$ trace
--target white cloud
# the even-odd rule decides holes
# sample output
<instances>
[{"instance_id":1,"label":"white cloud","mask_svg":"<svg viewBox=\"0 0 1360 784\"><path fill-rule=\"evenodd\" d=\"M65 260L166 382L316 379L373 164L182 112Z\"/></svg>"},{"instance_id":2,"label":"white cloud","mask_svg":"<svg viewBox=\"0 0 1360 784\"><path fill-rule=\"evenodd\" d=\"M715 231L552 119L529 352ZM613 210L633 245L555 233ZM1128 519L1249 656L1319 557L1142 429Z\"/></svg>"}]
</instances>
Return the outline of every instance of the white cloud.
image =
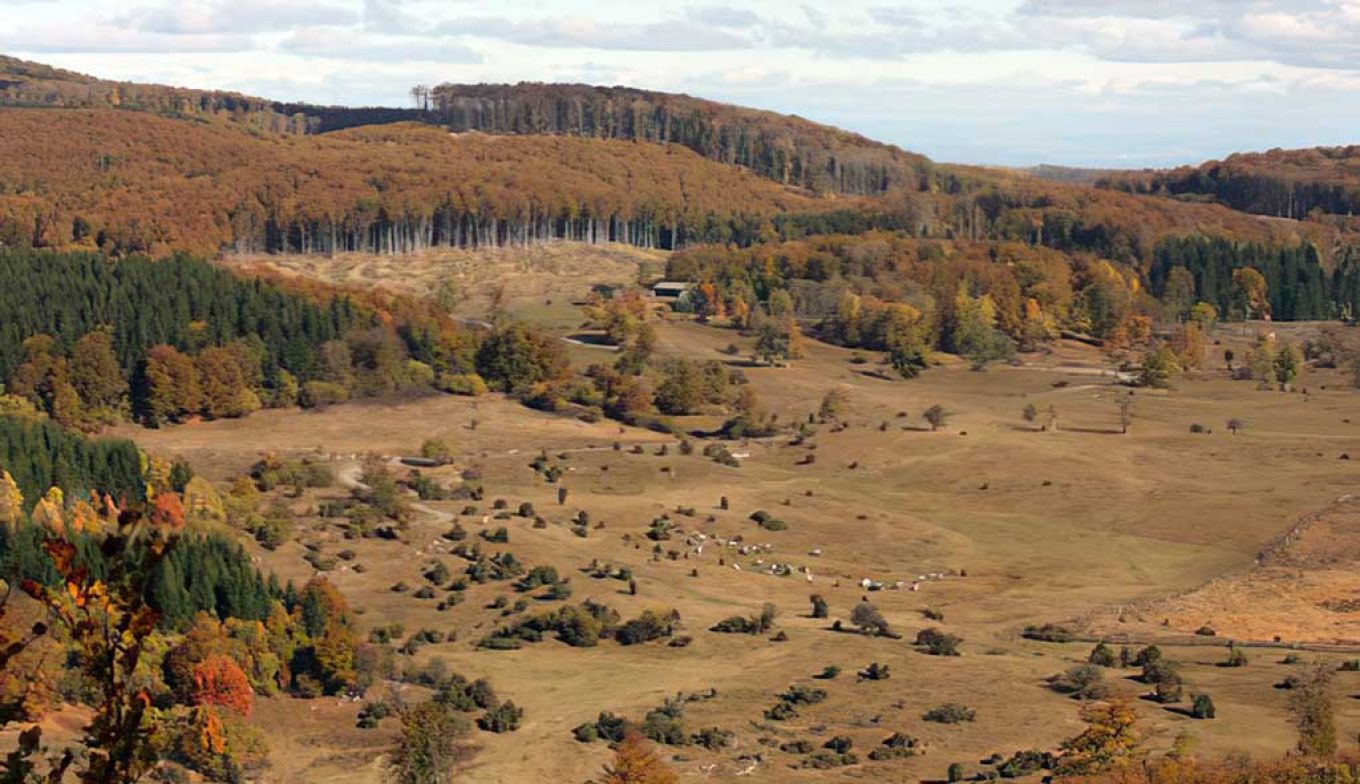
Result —
<instances>
[{"instance_id":1,"label":"white cloud","mask_svg":"<svg viewBox=\"0 0 1360 784\"><path fill-rule=\"evenodd\" d=\"M415 39L397 36L372 36L356 42L349 33L331 28L304 28L293 33L279 43L279 49L295 54L346 60L356 59L386 62L430 61L442 63L479 63L483 59L477 51L456 40L428 37Z\"/></svg>"},{"instance_id":2,"label":"white cloud","mask_svg":"<svg viewBox=\"0 0 1360 784\"><path fill-rule=\"evenodd\" d=\"M142 8L129 12L115 21L120 25L151 33L189 35L285 31L306 25L350 25L357 21L357 15L350 9L310 0L198 0Z\"/></svg>"}]
</instances>

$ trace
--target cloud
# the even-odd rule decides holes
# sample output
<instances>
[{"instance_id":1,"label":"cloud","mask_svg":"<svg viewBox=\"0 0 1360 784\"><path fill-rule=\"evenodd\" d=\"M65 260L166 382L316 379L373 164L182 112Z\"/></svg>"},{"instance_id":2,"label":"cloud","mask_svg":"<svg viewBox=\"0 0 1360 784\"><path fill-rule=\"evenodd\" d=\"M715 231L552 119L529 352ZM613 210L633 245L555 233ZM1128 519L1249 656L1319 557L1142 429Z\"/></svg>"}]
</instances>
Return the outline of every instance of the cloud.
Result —
<instances>
[{"instance_id":1,"label":"cloud","mask_svg":"<svg viewBox=\"0 0 1360 784\"><path fill-rule=\"evenodd\" d=\"M255 48L256 44L249 36L233 34L176 35L142 32L124 28L104 26L47 26L39 28L20 28L0 33L0 49L36 54L83 53L130 54L192 54L242 52Z\"/></svg>"},{"instance_id":2,"label":"cloud","mask_svg":"<svg viewBox=\"0 0 1360 784\"><path fill-rule=\"evenodd\" d=\"M397 33L418 32L422 26L420 20L403 9L403 0L364 0L363 11L363 25L365 30L372 32Z\"/></svg>"},{"instance_id":3,"label":"cloud","mask_svg":"<svg viewBox=\"0 0 1360 784\"><path fill-rule=\"evenodd\" d=\"M226 33L254 33L284 31L307 25L353 25L359 17L349 9L311 0L214 0L210 2L194 2L180 2L132 11L114 19L116 25L144 32L174 35L218 35Z\"/></svg>"},{"instance_id":4,"label":"cloud","mask_svg":"<svg viewBox=\"0 0 1360 784\"><path fill-rule=\"evenodd\" d=\"M543 48L574 48L637 51L711 51L749 48L753 43L745 36L693 19L639 23L625 23L612 20L586 17L554 17L525 21L494 17L466 17L449 20L432 28L435 34L472 36Z\"/></svg>"},{"instance_id":5,"label":"cloud","mask_svg":"<svg viewBox=\"0 0 1360 784\"><path fill-rule=\"evenodd\" d=\"M304 56L387 62L430 61L445 63L474 64L483 62L483 56L475 50L454 40L444 38L368 37L358 40L349 32L339 32L330 28L306 28L295 32L278 44L281 51Z\"/></svg>"}]
</instances>

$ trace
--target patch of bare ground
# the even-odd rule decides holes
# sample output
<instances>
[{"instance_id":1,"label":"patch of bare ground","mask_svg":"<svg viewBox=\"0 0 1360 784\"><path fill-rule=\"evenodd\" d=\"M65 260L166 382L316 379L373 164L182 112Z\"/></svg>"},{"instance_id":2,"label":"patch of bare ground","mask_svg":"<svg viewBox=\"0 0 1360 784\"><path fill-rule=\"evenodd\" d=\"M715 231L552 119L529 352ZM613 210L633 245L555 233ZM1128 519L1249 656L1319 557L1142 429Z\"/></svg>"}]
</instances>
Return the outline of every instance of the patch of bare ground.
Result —
<instances>
[{"instance_id":1,"label":"patch of bare ground","mask_svg":"<svg viewBox=\"0 0 1360 784\"><path fill-rule=\"evenodd\" d=\"M1360 500L1348 495L1322 509L1304 516L1261 552L1254 567L1215 578L1188 592L1096 614L1090 629L1125 633L1141 624L1152 634L1190 634L1210 628L1219 636L1237 640L1342 647L1360 649L1360 517ZM1116 615L1116 623L1110 624L1110 614Z\"/></svg>"}]
</instances>

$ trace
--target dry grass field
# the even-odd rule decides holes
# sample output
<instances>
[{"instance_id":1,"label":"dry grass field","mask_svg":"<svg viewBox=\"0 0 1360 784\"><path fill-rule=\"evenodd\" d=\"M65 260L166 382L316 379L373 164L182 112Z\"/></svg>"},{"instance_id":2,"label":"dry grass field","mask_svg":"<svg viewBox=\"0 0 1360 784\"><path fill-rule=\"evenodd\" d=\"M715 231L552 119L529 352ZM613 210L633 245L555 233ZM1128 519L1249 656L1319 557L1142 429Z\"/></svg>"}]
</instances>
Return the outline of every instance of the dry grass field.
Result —
<instances>
[{"instance_id":1,"label":"dry grass field","mask_svg":"<svg viewBox=\"0 0 1360 784\"><path fill-rule=\"evenodd\" d=\"M466 502L427 502L401 540L348 539L316 517L295 542L257 556L283 577L307 578L304 544L358 554L328 574L371 627L396 622L456 633L456 640L421 648L417 661L438 657L469 677L489 676L500 694L526 709L524 725L514 734L476 733L477 752L462 780L473 782L585 781L610 757L604 744L577 744L569 730L605 709L636 719L674 693L717 691L685 711L690 730L714 725L736 732L734 747L715 753L693 746L666 750L683 781L817 782L938 780L952 761L976 771L983 756L1054 746L1079 729L1078 703L1045 687L1044 679L1084 660L1091 641L1051 644L1021 638L1026 624L1063 623L1083 634L1166 644L1167 655L1184 664L1188 690L1213 694L1219 719L1200 722L1153 702L1138 701L1151 749L1165 749L1184 731L1196 735L1203 753L1282 754L1294 740L1277 684L1289 671L1281 650L1252 643L1360 642L1360 582L1353 576L1360 514L1354 504L1337 505L1258 569L1255 558L1300 518L1356 491L1360 440L1357 393L1337 371L1311 371L1304 393L1265 392L1228 379L1219 361L1168 391L1136 391L1131 431L1119 433L1111 363L1094 349L1072 343L981 373L949 361L910 382L884 380L847 350L815 343L787 368L744 368L764 404L788 421L805 419L832 387L849 393L844 429L824 425L802 446L783 438L731 445L744 459L737 469L659 446L672 438L607 422L589 424L529 410L502 398L431 397L394 404L358 403L321 412L269 411L248 418L131 433L150 451L188 456L202 474L225 480L268 452L323 454L342 472L364 453L410 454L428 437L445 438L459 457L430 475L449 480L465 468L479 471L488 494L477 515L458 516ZM440 613L434 602L389 590L398 581L420 586L424 569L439 559L458 569L443 534L453 516L473 533L487 525L509 527L508 549L527 565L550 564L571 578L573 604L589 597L632 617L648 607L676 608L692 644L575 649L551 639L513 651L480 650L475 642L505 620L489 604L499 596L518 598L505 582L471 586L465 602ZM329 700L267 700L258 710L273 742L271 781L377 783L380 753L392 729L353 730L358 704ZM533 309L547 291L556 303L600 280L631 280L634 258L501 277L523 314L566 329L570 314ZM794 768L802 757L777 750L778 742L850 735L861 758L895 730L923 739L925 755L827 770ZM280 269L420 289L444 261L372 267L375 262L277 259ZM741 338L727 330L671 319L660 326L661 353L729 361L720 349ZM867 595L904 640L838 633L808 615L811 592L826 597L834 621ZM785 640L707 631L720 618L757 613L763 602L774 603ZM790 721L767 721L762 714L790 684L820 685L829 696ZM665 511L686 534L702 532L711 543L698 553L679 535L662 545L680 557L655 556L642 532ZM926 656L909 643L927 625L962 636L961 657ZM532 503L550 525L538 530L525 518L483 523L492 499ZM949 701L975 708L977 721L953 726L922 721L924 711ZM566 504L528 464L542 450L565 468ZM594 560L632 568L639 590L580 572ZM1043 433L1019 416L1027 403L1058 411L1061 429ZM1360 701L1340 700L1340 737L1360 733ZM1246 644L1248 667L1220 668L1230 637ZM930 433L920 414L936 402L953 413L945 427ZM566 523L580 509L604 524L581 539ZM761 509L789 523L786 531L764 531L748 518ZM773 549L745 555L710 541L735 537ZM855 673L874 661L890 666L891 679L857 681ZM299 512L346 491L338 486L296 500ZM1110 674L1119 691L1146 693L1127 670ZM1360 692L1360 672L1339 675L1345 692ZM902 590L865 591L863 579L905 585ZM812 680L827 664L841 667L835 680ZM1237 436L1223 426L1230 416L1248 422ZM794 567L790 577L768 574L772 562ZM1214 639L1192 635L1206 623L1219 633ZM927 607L943 613L943 622L926 620ZM469 292L491 279L478 271Z\"/></svg>"}]
</instances>

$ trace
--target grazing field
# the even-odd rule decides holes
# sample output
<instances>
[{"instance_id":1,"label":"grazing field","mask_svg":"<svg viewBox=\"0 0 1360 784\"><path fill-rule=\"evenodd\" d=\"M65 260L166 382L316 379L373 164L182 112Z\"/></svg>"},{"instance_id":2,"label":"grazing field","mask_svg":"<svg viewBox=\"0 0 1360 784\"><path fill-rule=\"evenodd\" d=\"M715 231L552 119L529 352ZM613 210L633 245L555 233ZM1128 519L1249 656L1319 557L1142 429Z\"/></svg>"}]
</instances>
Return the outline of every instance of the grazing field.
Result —
<instances>
[{"instance_id":1,"label":"grazing field","mask_svg":"<svg viewBox=\"0 0 1360 784\"><path fill-rule=\"evenodd\" d=\"M605 744L576 742L570 731L605 710L635 719L679 692L698 696L683 711L688 731L715 726L735 733L731 747L714 751L691 745L667 749L682 780L818 781L939 779L952 761L980 771L979 759L1029 748L1050 749L1079 730L1078 702L1047 687L1045 679L1084 661L1096 638L1163 644L1166 656L1182 663L1188 692L1208 692L1219 706L1216 721L1195 721L1179 706L1137 701L1151 748L1165 750L1184 731L1196 735L1201 752L1283 753L1294 742L1278 683L1290 673L1280 644L1343 643L1360 651L1360 604L1353 574L1356 507L1335 501L1355 490L1360 431L1352 390L1340 371L1314 370L1303 381L1305 392L1258 391L1252 383L1230 381L1220 357L1167 392L1114 386L1115 368L1097 349L1071 342L980 373L947 358L914 381L886 380L877 358L814 342L787 368L750 367L722 351L734 341L745 355L749 343L730 330L672 318L658 324L658 353L737 363L764 404L785 422L806 421L830 388L847 393L846 410L799 443L789 435L729 444L739 468L681 451L675 437L607 422L591 424L534 411L496 395L353 404L318 412L267 411L248 418L137 432L150 451L185 456L214 480L236 475L268 452L321 457L335 468L338 484L287 501L308 521L292 542L255 555L281 576L303 581L315 571L303 556L350 551L327 572L371 629L400 621L408 632L433 628L452 637L401 658L420 665L438 659L469 677L485 676L526 712L517 733L479 733L464 781L586 780L609 758ZM594 599L629 619L652 607L677 610L688 645L570 647L550 637L515 650L478 649L477 641L518 615L505 609L520 596L504 581L469 585L463 602L444 609L394 585L420 586L433 563L462 568L444 535L454 520L471 534L505 526L509 542L481 546L511 552L526 566L551 565L570 580L571 603ZM449 485L472 475L486 488L483 501L421 501L399 539L348 539L316 510L326 499L343 497L365 453L389 460L416 452L427 437L444 439L454 460L426 474ZM381 771L371 753L391 738L391 729L349 730L360 704L332 700L268 702L259 715L274 737L273 781L377 782ZM563 301L601 279L631 276L608 265L506 283L524 315L546 291ZM838 734L852 738L860 763L821 771L779 745L802 739L817 747ZM728 616L758 614L767 601L778 613L768 634L719 634L708 629ZM826 698L780 721L764 715L792 684L826 689ZM902 639L852 633L850 611L866 597ZM883 762L864 758L894 731L921 739L925 753ZM962 637L959 657L927 655L910 643L928 626ZM1255 559L1303 516L1322 509L1320 520L1258 568ZM924 721L923 713L946 702L973 708L976 720L959 725ZM370 274L345 260L310 260L306 273L341 278ZM1026 625L1062 624L1078 639L1055 643L1024 638ZM1345 700L1337 717L1342 738L1360 732L1360 704ZM1057 413L1059 428L1046 431L1020 417L1027 404ZM411 287L435 273L420 267L373 273ZM1130 668L1106 676L1115 692L1147 693ZM1241 641L1248 666L1223 668L1229 638ZM591 566L628 567L636 583L590 575ZM655 543L643 536L662 514L671 521L670 538ZM1133 419L1123 434L1115 400L1133 394ZM933 432L921 415L936 403L952 414ZM530 466L539 455L563 470L556 484ZM545 310L537 316L554 329L573 326L565 314ZM873 661L891 670L887 680L856 678ZM829 618L808 617L813 592L826 598ZM750 517L762 509L787 527L768 531ZM1360 690L1360 673L1345 672L1342 689ZM583 536L570 523L582 510L590 517ZM710 428L714 420L695 416L681 425ZM813 679L830 664L841 670L835 679ZM1311 657L1350 658L1343 646ZM554 607L529 598L526 614ZM1223 346L1248 337L1227 329ZM1246 423L1235 435L1225 425L1230 417Z\"/></svg>"}]
</instances>

